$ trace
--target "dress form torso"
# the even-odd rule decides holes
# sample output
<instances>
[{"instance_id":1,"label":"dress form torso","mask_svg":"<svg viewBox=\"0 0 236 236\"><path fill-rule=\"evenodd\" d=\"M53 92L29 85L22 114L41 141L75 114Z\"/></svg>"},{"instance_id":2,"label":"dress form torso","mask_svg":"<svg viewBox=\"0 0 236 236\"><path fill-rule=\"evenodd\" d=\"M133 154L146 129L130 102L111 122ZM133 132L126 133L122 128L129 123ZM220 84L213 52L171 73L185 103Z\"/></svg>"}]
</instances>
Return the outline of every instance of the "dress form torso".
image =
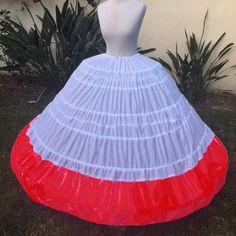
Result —
<instances>
[{"instance_id":1,"label":"dress form torso","mask_svg":"<svg viewBox=\"0 0 236 236\"><path fill-rule=\"evenodd\" d=\"M119 56L128 56L137 53L137 45L138 37L141 26L146 10L146 5L138 0L129 0L131 1L123 0L107 0L107 1L99 5L97 9L98 13L98 16L102 34L106 43L106 53L110 55Z\"/></svg>"}]
</instances>

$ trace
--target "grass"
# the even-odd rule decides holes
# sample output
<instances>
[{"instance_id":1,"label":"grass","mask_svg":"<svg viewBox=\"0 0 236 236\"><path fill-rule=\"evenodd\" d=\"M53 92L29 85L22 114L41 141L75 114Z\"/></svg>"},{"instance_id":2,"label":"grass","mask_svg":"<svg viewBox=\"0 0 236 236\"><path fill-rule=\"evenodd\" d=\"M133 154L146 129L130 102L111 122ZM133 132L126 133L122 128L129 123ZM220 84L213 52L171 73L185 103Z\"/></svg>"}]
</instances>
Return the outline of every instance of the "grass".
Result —
<instances>
[{"instance_id":1,"label":"grass","mask_svg":"<svg viewBox=\"0 0 236 236\"><path fill-rule=\"evenodd\" d=\"M157 235L166 236L174 235L177 236L191 235L208 236L231 236L236 235L236 165L235 158L236 148L235 144L236 138L236 97L226 93L216 94L212 94L208 97L206 102L202 103L195 107L204 121L205 121L225 144L229 154L230 160L230 168L227 178L226 183L223 188L215 197L210 205L185 218L173 222L143 226L116 227L94 224L58 211L49 208L31 201L21 187L14 175L10 167L10 154L11 148L16 137L19 132L33 117L42 111L55 95L53 92L44 94L40 101L35 104L31 104L26 101L37 98L42 88L34 83L16 82L19 81L5 76L0 78L0 152L1 156L0 161L0 235L33 235L37 236L46 235L52 236L57 235L84 235L82 236L97 235L113 236L120 235L151 236Z\"/></svg>"}]
</instances>

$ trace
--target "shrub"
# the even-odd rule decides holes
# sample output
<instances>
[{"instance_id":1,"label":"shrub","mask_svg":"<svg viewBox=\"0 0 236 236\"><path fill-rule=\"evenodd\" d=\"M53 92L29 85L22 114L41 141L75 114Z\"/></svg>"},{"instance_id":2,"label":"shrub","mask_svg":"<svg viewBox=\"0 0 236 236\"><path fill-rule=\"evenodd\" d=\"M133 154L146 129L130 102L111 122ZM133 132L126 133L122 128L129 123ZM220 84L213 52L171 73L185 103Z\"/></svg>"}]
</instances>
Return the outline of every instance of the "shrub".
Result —
<instances>
[{"instance_id":1,"label":"shrub","mask_svg":"<svg viewBox=\"0 0 236 236\"><path fill-rule=\"evenodd\" d=\"M11 72L14 71L24 74L30 75L40 80L47 88L60 90L64 85L74 70L84 58L101 53L105 50L105 44L100 31L96 8L98 1L93 1L89 0L87 5L82 7L78 0L74 6L66 0L61 10L56 5L56 18L54 19L48 9L41 3L44 13L43 17L37 16L42 22L40 30L37 25L33 16L26 3L22 2L24 7L30 15L32 20L33 26L28 30L23 26L20 20L14 21L9 17L9 11L3 10L0 13L0 48L3 53L0 58L6 65L0 69ZM90 4L92 10L88 11L87 8Z\"/></svg>"},{"instance_id":2,"label":"shrub","mask_svg":"<svg viewBox=\"0 0 236 236\"><path fill-rule=\"evenodd\" d=\"M28 31L23 25L20 20L14 21L10 18L9 11L5 10L0 11L0 49L3 53L0 57L0 61L4 62L6 66L0 68L1 71L17 72L23 75L29 75L39 80L45 86L50 89L60 90L65 84L72 73L81 62L86 58L105 52L106 46L100 30L96 8L100 0L87 0L87 5L82 7L77 0L74 6L66 0L61 10L56 5L55 9L56 17L54 19L49 11L41 1L40 4L44 11L43 17L37 16L41 21L41 28L38 27L33 16L26 3L23 2L23 6L31 17L33 25ZM154 48L143 50L139 46L138 50L142 54L148 53L155 50ZM91 10L86 10L89 5Z\"/></svg>"},{"instance_id":3,"label":"shrub","mask_svg":"<svg viewBox=\"0 0 236 236\"><path fill-rule=\"evenodd\" d=\"M169 70L176 82L180 90L187 98L190 102L195 103L201 98L208 92L209 85L215 82L228 76L228 75L222 73L231 68L236 66L232 66L225 69L224 67L229 61L229 59L223 59L230 51L232 49L233 43L229 43L218 52L216 52L216 48L223 39L226 34L227 33L223 33L213 45L211 40L209 43L202 39L205 31L206 20L208 15L208 11L207 11L204 18L202 34L199 41L197 39L194 33L189 37L185 29L185 32L187 49L187 53L183 56L179 55L177 43L175 54L168 50L167 49L167 54L171 60L173 65L174 69L167 62L160 58L152 58L159 62L165 67Z\"/></svg>"}]
</instances>

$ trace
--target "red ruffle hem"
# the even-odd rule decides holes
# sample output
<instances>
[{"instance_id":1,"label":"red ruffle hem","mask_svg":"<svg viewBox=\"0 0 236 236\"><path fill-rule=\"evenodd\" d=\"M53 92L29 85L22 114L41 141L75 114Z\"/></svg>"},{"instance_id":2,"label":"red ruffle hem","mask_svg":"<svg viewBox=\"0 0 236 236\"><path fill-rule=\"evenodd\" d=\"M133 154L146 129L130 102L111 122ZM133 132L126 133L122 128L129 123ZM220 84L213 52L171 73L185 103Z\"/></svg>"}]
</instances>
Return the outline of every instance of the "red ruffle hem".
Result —
<instances>
[{"instance_id":1,"label":"red ruffle hem","mask_svg":"<svg viewBox=\"0 0 236 236\"><path fill-rule=\"evenodd\" d=\"M34 201L59 211L65 212L88 221L99 224L123 226L126 225L144 225L164 222L176 220L186 216L206 206L210 203L214 196L224 185L229 165L227 152L223 144L217 136L214 137L203 157L194 168L180 175L163 179L149 181L133 182L104 180L95 178L61 167L55 165L49 161L43 159L33 151L33 147L30 143L26 132L29 127L28 123L19 134L12 149L11 156L11 167L16 177L29 197Z\"/></svg>"}]
</instances>

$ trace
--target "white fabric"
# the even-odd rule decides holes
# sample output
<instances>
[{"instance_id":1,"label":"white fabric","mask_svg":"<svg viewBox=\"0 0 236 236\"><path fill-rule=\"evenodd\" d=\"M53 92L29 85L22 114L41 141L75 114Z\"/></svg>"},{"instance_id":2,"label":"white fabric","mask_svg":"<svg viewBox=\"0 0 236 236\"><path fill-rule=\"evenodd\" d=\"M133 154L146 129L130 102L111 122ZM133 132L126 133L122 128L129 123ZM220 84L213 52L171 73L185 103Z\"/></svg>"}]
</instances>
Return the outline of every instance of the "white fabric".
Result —
<instances>
[{"instance_id":1,"label":"white fabric","mask_svg":"<svg viewBox=\"0 0 236 236\"><path fill-rule=\"evenodd\" d=\"M64 87L31 124L27 132L35 152L40 154L42 158L50 161L55 164L96 178L117 181L141 181L159 179L179 175L194 167L203 155L214 136L213 132L203 121L181 93L173 80L160 63L138 53L132 56L118 57L104 53L84 60L74 72Z\"/></svg>"}]
</instances>

